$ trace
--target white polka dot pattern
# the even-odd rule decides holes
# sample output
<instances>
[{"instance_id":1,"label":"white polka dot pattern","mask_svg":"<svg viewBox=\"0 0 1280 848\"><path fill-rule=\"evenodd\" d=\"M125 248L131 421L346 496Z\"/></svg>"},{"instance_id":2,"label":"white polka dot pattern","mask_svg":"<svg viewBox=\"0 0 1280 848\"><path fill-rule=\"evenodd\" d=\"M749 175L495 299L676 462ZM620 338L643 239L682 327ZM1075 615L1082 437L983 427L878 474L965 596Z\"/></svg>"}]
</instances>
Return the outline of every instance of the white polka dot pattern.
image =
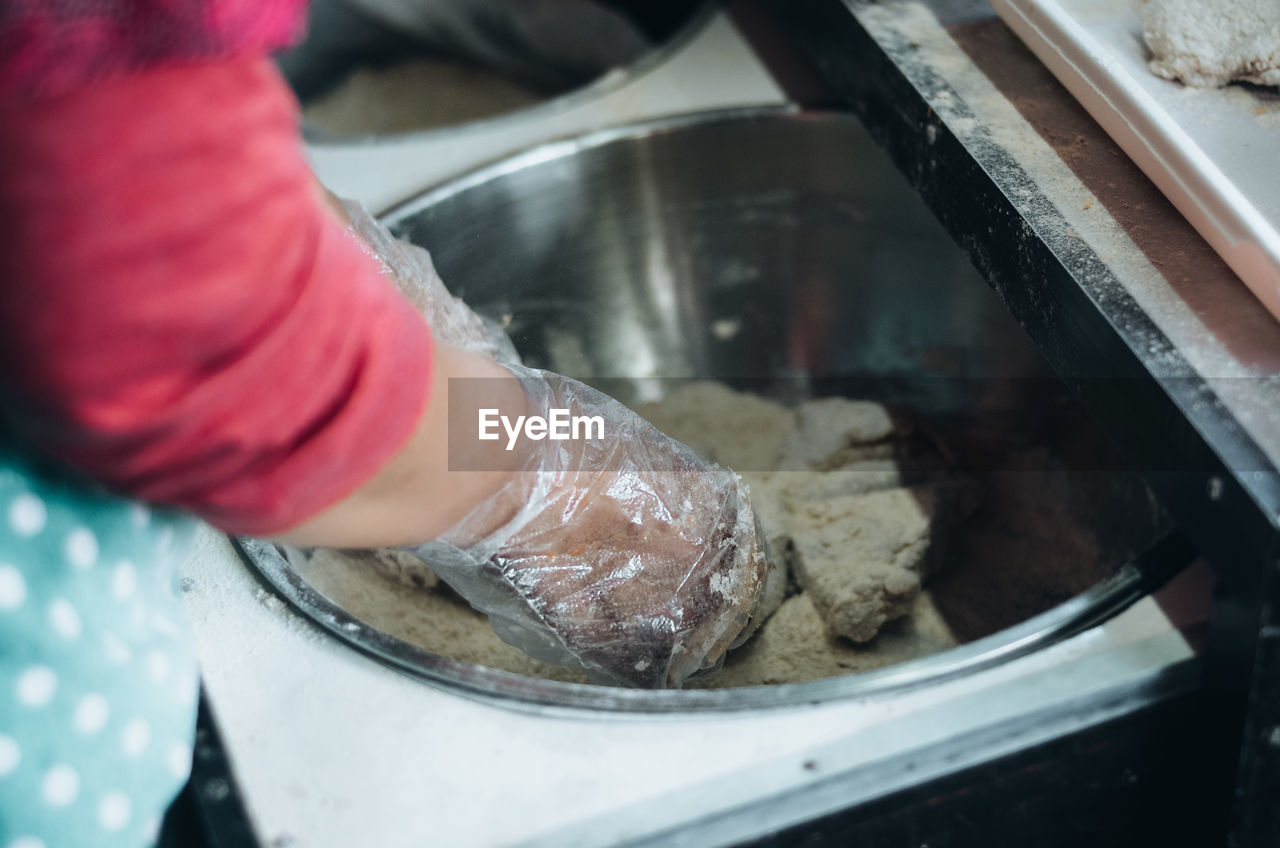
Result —
<instances>
[{"instance_id":1,"label":"white polka dot pattern","mask_svg":"<svg viewBox=\"0 0 1280 848\"><path fill-rule=\"evenodd\" d=\"M4 778L13 772L21 761L21 750L16 740L7 734L0 733L0 778Z\"/></svg>"},{"instance_id":2,"label":"white polka dot pattern","mask_svg":"<svg viewBox=\"0 0 1280 848\"><path fill-rule=\"evenodd\" d=\"M131 814L131 805L127 796L119 792L114 792L104 796L98 807L98 819L103 829L110 831L117 831L124 827L129 821Z\"/></svg>"},{"instance_id":3,"label":"white polka dot pattern","mask_svg":"<svg viewBox=\"0 0 1280 848\"><path fill-rule=\"evenodd\" d=\"M136 586L136 570L132 564L126 561L116 564L112 574L112 592L115 597L120 600L128 599L134 593Z\"/></svg>"},{"instance_id":4,"label":"white polka dot pattern","mask_svg":"<svg viewBox=\"0 0 1280 848\"><path fill-rule=\"evenodd\" d=\"M27 592L25 580L20 572L12 564L0 564L0 610L15 610L25 602Z\"/></svg>"},{"instance_id":5,"label":"white polka dot pattern","mask_svg":"<svg viewBox=\"0 0 1280 848\"><path fill-rule=\"evenodd\" d=\"M178 743L170 747L167 756L167 764L171 773L175 778L184 779L189 776L192 763L192 749L188 744Z\"/></svg>"},{"instance_id":6,"label":"white polka dot pattern","mask_svg":"<svg viewBox=\"0 0 1280 848\"><path fill-rule=\"evenodd\" d=\"M76 610L67 600L59 598L53 601L49 607L49 620L54 631L64 639L71 640L77 638L83 629L80 617Z\"/></svg>"},{"instance_id":7,"label":"white polka dot pattern","mask_svg":"<svg viewBox=\"0 0 1280 848\"><path fill-rule=\"evenodd\" d=\"M68 765L61 764L53 767L46 774L41 786L41 794L46 803L54 807L63 807L72 803L78 797L80 782L79 777L76 771Z\"/></svg>"},{"instance_id":8,"label":"white polka dot pattern","mask_svg":"<svg viewBox=\"0 0 1280 848\"><path fill-rule=\"evenodd\" d=\"M195 710L181 684L197 685L189 634L174 586L175 569L195 524L187 516L128 502L62 474L55 466L33 463L0 437L0 848L45 848L150 844L166 809L188 776Z\"/></svg>"},{"instance_id":9,"label":"white polka dot pattern","mask_svg":"<svg viewBox=\"0 0 1280 848\"><path fill-rule=\"evenodd\" d=\"M129 722L125 727L122 738L125 753L133 757L141 755L149 743L151 734L149 725L143 720L136 719Z\"/></svg>"},{"instance_id":10,"label":"white polka dot pattern","mask_svg":"<svg viewBox=\"0 0 1280 848\"><path fill-rule=\"evenodd\" d=\"M153 817L144 823L142 830L144 838L148 844L154 844L158 839L162 823L160 817Z\"/></svg>"},{"instance_id":11,"label":"white polka dot pattern","mask_svg":"<svg viewBox=\"0 0 1280 848\"><path fill-rule=\"evenodd\" d=\"M109 705L105 697L95 692L85 696L78 702L73 715L73 726L80 734L89 735L98 733L105 726L110 712Z\"/></svg>"},{"instance_id":12,"label":"white polka dot pattern","mask_svg":"<svg viewBox=\"0 0 1280 848\"><path fill-rule=\"evenodd\" d=\"M64 554L72 566L79 569L87 569L96 563L98 555L98 540L90 529L83 527L78 527L69 533L64 544Z\"/></svg>"},{"instance_id":13,"label":"white polka dot pattern","mask_svg":"<svg viewBox=\"0 0 1280 848\"><path fill-rule=\"evenodd\" d=\"M16 691L19 702L26 706L35 708L44 706L52 699L57 687L57 677L53 670L45 666L32 666L21 673L17 678Z\"/></svg>"},{"instance_id":14,"label":"white polka dot pattern","mask_svg":"<svg viewBox=\"0 0 1280 848\"><path fill-rule=\"evenodd\" d=\"M148 673L152 681L158 684L163 682L169 677L169 661L167 656L159 651L153 651L148 655L147 662Z\"/></svg>"},{"instance_id":15,"label":"white polka dot pattern","mask_svg":"<svg viewBox=\"0 0 1280 848\"><path fill-rule=\"evenodd\" d=\"M39 497L29 493L23 493L14 498L10 504L8 514L9 525L12 531L20 537L28 537L36 535L44 529L47 519L47 507Z\"/></svg>"}]
</instances>

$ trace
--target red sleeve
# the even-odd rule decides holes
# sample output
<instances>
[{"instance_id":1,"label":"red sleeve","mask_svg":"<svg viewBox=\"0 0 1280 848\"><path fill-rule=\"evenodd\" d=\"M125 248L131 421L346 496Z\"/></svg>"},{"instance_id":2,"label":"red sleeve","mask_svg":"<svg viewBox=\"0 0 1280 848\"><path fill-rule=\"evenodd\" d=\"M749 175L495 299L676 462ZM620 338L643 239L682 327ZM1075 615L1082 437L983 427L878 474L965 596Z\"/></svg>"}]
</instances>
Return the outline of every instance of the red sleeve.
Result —
<instances>
[{"instance_id":1,"label":"red sleeve","mask_svg":"<svg viewBox=\"0 0 1280 848\"><path fill-rule=\"evenodd\" d=\"M298 139L296 104L267 59L248 59L192 69L156 70L101 83L72 95L0 108L0 381L6 410L21 431L55 454L109 485L145 499L184 507L233 532L265 535L291 527L347 495L390 459L411 433L427 397L432 345L425 323L336 219L320 206Z\"/></svg>"}]
</instances>

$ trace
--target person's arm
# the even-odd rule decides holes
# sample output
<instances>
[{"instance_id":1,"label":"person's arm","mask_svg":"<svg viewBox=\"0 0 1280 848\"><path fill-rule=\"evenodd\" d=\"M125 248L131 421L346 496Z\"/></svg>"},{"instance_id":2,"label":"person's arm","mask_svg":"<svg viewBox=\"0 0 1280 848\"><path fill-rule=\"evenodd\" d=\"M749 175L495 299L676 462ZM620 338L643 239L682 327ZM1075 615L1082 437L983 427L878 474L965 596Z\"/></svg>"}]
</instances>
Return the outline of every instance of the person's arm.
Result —
<instances>
[{"instance_id":1,"label":"person's arm","mask_svg":"<svg viewBox=\"0 0 1280 848\"><path fill-rule=\"evenodd\" d=\"M379 266L327 205L303 159L296 124L296 104L266 59L250 59L116 77L68 95L0 106L0 216L5 222L0 264L0 383L6 412L27 437L112 487L144 499L181 506L227 530L335 545L406 543L426 539L497 486L496 475L446 475L444 424L449 376L504 376L493 362L433 343L420 314L382 277Z\"/></svg>"}]
</instances>

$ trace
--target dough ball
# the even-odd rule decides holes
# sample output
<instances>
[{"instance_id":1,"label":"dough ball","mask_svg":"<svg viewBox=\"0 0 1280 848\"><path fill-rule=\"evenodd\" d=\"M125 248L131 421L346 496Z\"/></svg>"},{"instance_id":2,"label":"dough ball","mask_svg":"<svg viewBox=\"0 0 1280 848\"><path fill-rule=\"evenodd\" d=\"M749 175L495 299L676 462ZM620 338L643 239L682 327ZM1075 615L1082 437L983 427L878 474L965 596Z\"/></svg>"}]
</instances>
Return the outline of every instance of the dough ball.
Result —
<instances>
[{"instance_id":1,"label":"dough ball","mask_svg":"<svg viewBox=\"0 0 1280 848\"><path fill-rule=\"evenodd\" d=\"M1218 87L1237 80L1263 85L1280 86L1280 3L1275 0L1144 0L1137 4L1144 29L1144 37L1153 54L1150 67L1154 74L1197 87Z\"/></svg>"}]
</instances>

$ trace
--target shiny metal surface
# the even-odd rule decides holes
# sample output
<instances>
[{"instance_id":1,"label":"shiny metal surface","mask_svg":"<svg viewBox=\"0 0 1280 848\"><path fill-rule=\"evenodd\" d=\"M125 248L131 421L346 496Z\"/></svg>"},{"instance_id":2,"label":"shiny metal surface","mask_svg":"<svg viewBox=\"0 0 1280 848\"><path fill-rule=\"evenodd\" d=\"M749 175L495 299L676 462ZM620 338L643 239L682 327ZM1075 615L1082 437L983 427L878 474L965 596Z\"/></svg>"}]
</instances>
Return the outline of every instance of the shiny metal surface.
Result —
<instances>
[{"instance_id":1,"label":"shiny metal surface","mask_svg":"<svg viewBox=\"0 0 1280 848\"><path fill-rule=\"evenodd\" d=\"M851 116L783 110L745 110L663 120L540 147L450 183L392 211L387 222L400 234L431 249L444 280L481 311L504 320L526 361L603 385L630 400L660 394L670 378L712 377L784 398L839 390L909 401L934 416L1012 427L1022 412L1043 402L1043 387L1057 383L1005 309ZM529 679L432 655L354 619L306 584L272 545L244 540L241 547L267 580L299 609L339 637L406 672L457 691L525 706L653 712L757 709L895 692L988 667L1076 634L1127 608L1189 559L1184 543L1174 538L1078 597L1021 624L948 651L873 672L798 684L721 690L637 691Z\"/></svg>"},{"instance_id":2,"label":"shiny metal surface","mask_svg":"<svg viewBox=\"0 0 1280 848\"><path fill-rule=\"evenodd\" d=\"M481 311L508 322L508 330L527 361L586 379L713 376L722 379L782 379L896 375L955 379L954 391L971 378L1050 378L1050 373L1024 334L854 118L846 115L752 108L663 120L542 146L454 181L388 212L386 222L401 236L428 247L450 288ZM720 339L712 328L730 321L733 335Z\"/></svg>"}]
</instances>

